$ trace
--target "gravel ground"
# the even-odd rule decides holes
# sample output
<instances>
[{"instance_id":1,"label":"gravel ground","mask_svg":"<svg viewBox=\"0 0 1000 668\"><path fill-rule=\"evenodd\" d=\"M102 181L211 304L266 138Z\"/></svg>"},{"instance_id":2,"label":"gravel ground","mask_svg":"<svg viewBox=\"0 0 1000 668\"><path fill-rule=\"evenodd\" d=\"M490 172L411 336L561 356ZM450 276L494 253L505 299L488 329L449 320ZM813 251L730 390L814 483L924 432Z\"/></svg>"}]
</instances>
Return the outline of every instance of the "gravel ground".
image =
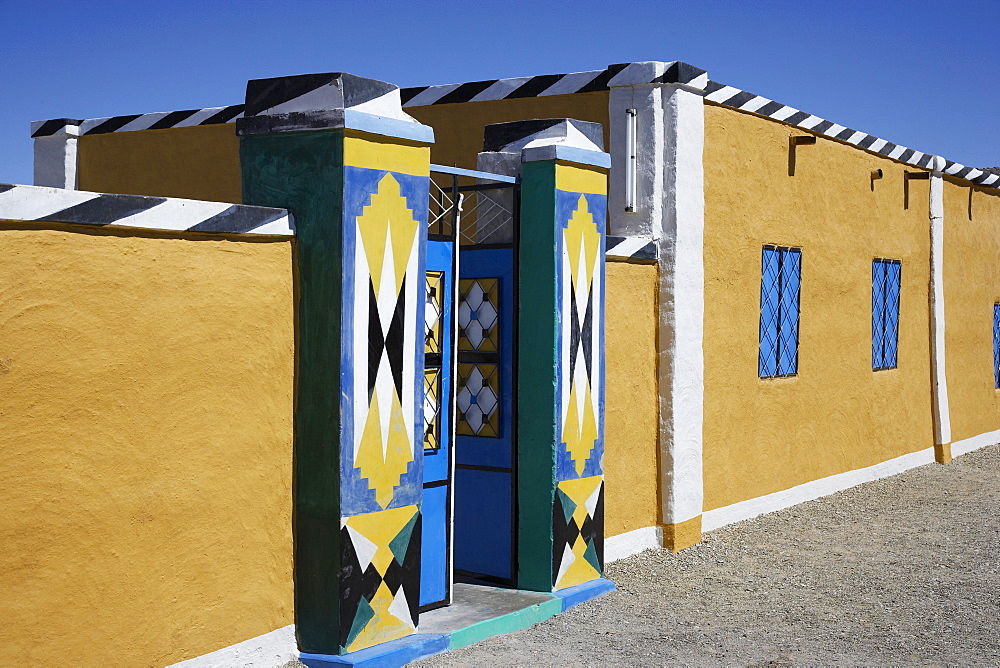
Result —
<instances>
[{"instance_id":1,"label":"gravel ground","mask_svg":"<svg viewBox=\"0 0 1000 668\"><path fill-rule=\"evenodd\" d=\"M708 533L703 543L676 554L653 550L607 566L607 573L620 590L528 629L415 663L420 667L498 665L624 665L703 664L1000 665L1000 446L992 446L959 458L946 467L934 464Z\"/></svg>"}]
</instances>

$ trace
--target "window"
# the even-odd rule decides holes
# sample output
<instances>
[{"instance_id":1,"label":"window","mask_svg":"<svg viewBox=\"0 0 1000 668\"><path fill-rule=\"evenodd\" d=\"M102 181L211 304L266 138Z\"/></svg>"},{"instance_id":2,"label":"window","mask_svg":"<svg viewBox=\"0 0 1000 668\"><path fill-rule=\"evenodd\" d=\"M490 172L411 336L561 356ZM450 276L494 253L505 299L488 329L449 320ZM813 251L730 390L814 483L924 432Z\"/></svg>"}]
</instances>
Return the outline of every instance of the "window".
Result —
<instances>
[{"instance_id":1,"label":"window","mask_svg":"<svg viewBox=\"0 0 1000 668\"><path fill-rule=\"evenodd\" d=\"M762 264L759 369L759 377L766 378L792 376L797 373L799 316L799 292L801 268L801 250L797 248L768 245L763 247Z\"/></svg>"},{"instance_id":2,"label":"window","mask_svg":"<svg viewBox=\"0 0 1000 668\"><path fill-rule=\"evenodd\" d=\"M993 361L995 388L1000 390L1000 303L995 303L993 311Z\"/></svg>"},{"instance_id":3,"label":"window","mask_svg":"<svg viewBox=\"0 0 1000 668\"><path fill-rule=\"evenodd\" d=\"M901 264L899 260L875 258L872 264L872 370L882 370L897 368L898 328L899 320Z\"/></svg>"}]
</instances>

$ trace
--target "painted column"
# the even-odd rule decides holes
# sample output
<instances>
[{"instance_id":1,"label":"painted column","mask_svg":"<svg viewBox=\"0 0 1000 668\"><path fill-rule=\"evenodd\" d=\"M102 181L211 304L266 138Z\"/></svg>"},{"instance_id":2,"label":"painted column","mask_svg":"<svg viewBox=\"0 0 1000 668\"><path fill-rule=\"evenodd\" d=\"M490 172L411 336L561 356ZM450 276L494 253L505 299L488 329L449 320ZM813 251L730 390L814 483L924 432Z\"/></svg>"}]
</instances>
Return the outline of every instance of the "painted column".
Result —
<instances>
[{"instance_id":1,"label":"painted column","mask_svg":"<svg viewBox=\"0 0 1000 668\"><path fill-rule=\"evenodd\" d=\"M951 430L946 371L944 277L944 228L943 171L946 160L936 155L929 164L932 170L929 191L929 207L931 250L930 293L931 300L932 364L932 385L935 451L935 460L943 465L951 461Z\"/></svg>"},{"instance_id":2,"label":"painted column","mask_svg":"<svg viewBox=\"0 0 1000 668\"><path fill-rule=\"evenodd\" d=\"M612 85L610 94L611 150L616 166L627 159L633 149L626 145L627 114L633 113L637 116L635 143L635 207L628 211L624 169L614 170L611 190L609 232L614 235L653 236L658 248L659 289L658 298L658 364L661 515L664 547L677 551L700 541L703 504L702 460L704 377L703 344L704 292L703 236L704 224L704 176L702 159L704 140L704 88L708 82L707 73L684 63L642 63L649 71L634 76L637 81L650 83Z\"/></svg>"},{"instance_id":3,"label":"painted column","mask_svg":"<svg viewBox=\"0 0 1000 668\"><path fill-rule=\"evenodd\" d=\"M402 112L397 86L347 74L331 73L249 81L244 118L238 121L244 201L276 204L295 212L298 340L294 435L295 448L294 535L296 629L299 648L304 653L330 655L353 651L415 633L418 615L421 515L423 318L430 130Z\"/></svg>"},{"instance_id":4,"label":"painted column","mask_svg":"<svg viewBox=\"0 0 1000 668\"><path fill-rule=\"evenodd\" d=\"M563 118L491 125L486 128L488 146L492 135L510 139L492 162L481 155L480 164L497 166L517 154L521 169L521 205L518 238L518 322L517 395L518 587L541 591L559 590L600 578L603 570L604 320L604 257L609 155L603 152L602 126Z\"/></svg>"},{"instance_id":5,"label":"painted column","mask_svg":"<svg viewBox=\"0 0 1000 668\"><path fill-rule=\"evenodd\" d=\"M77 149L80 121L73 119L56 119L47 121L36 121L31 123L31 135L34 140L34 185L76 190L78 164Z\"/></svg>"}]
</instances>

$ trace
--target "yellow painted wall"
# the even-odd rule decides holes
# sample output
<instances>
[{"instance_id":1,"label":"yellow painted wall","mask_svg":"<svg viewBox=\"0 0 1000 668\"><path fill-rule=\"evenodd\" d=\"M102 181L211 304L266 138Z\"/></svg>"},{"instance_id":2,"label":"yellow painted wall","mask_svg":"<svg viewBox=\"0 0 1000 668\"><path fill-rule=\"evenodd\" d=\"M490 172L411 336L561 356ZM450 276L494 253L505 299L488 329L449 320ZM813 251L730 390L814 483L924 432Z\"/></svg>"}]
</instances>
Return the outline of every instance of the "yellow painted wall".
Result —
<instances>
[{"instance_id":1,"label":"yellow painted wall","mask_svg":"<svg viewBox=\"0 0 1000 668\"><path fill-rule=\"evenodd\" d=\"M78 141L79 189L89 191L175 197L237 203L242 202L238 142L233 123L167 129L85 135Z\"/></svg>"},{"instance_id":2,"label":"yellow painted wall","mask_svg":"<svg viewBox=\"0 0 1000 668\"><path fill-rule=\"evenodd\" d=\"M1000 195L984 189L975 190L972 194L971 218L969 204L970 184L946 179L944 186L944 240L946 367L953 442L1000 429L1000 392L994 387L992 340L993 305L1000 300Z\"/></svg>"},{"instance_id":3,"label":"yellow painted wall","mask_svg":"<svg viewBox=\"0 0 1000 668\"><path fill-rule=\"evenodd\" d=\"M609 136L608 121L608 109L609 91L600 92L454 104L408 107L404 110L419 121L435 129L435 143L431 148L431 163L470 169L477 169L477 154L483 150L483 134L485 126L489 124L533 119L566 118L603 123L606 145Z\"/></svg>"},{"instance_id":4,"label":"yellow painted wall","mask_svg":"<svg viewBox=\"0 0 1000 668\"><path fill-rule=\"evenodd\" d=\"M788 176L789 135L804 133L786 125L710 104L706 106L705 177L705 384L704 469L705 510L714 509L930 447L932 443L928 299L929 259L928 181L911 181L909 209L904 209L903 165L825 138L797 149L796 176ZM799 371L797 378L758 379L759 329L762 245L770 243L802 247ZM871 369L871 262L875 256L902 260L899 369L875 372ZM886 176L871 188L870 171L880 167Z\"/></svg>"},{"instance_id":5,"label":"yellow painted wall","mask_svg":"<svg viewBox=\"0 0 1000 668\"><path fill-rule=\"evenodd\" d=\"M293 353L292 255L290 242L241 242L209 236L198 240L167 234L136 234L0 223L0 461L0 665L159 666L201 655L290 624L293 620L291 508Z\"/></svg>"},{"instance_id":6,"label":"yellow painted wall","mask_svg":"<svg viewBox=\"0 0 1000 668\"><path fill-rule=\"evenodd\" d=\"M85 135L79 139L79 190L177 197L238 203L242 201L237 137L234 123L203 126ZM431 162L476 169L476 154L482 150L483 130L486 124L527 119L568 117L603 123L607 140L608 91L594 93L407 108L407 112L422 122L435 127L437 143L432 146Z\"/></svg>"},{"instance_id":7,"label":"yellow painted wall","mask_svg":"<svg viewBox=\"0 0 1000 668\"><path fill-rule=\"evenodd\" d=\"M656 314L657 266L610 262L606 266L606 361L607 375L605 421L605 535L609 537L639 528L656 526L659 521L657 441L658 431L658 403L656 361Z\"/></svg>"}]
</instances>

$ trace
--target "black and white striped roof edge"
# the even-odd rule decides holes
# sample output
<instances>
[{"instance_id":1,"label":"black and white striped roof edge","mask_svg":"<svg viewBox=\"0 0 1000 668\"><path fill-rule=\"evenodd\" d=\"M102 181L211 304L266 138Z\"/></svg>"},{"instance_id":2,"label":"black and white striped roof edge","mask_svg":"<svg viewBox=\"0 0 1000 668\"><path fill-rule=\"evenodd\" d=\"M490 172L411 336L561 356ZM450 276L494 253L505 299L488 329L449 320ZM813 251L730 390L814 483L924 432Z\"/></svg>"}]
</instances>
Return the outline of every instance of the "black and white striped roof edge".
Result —
<instances>
[{"instance_id":1,"label":"black and white striped roof edge","mask_svg":"<svg viewBox=\"0 0 1000 668\"><path fill-rule=\"evenodd\" d=\"M607 235L606 240L606 259L619 261L646 262L654 261L658 258L656 242L652 239L647 237L628 237Z\"/></svg>"},{"instance_id":2,"label":"black and white striped roof edge","mask_svg":"<svg viewBox=\"0 0 1000 668\"><path fill-rule=\"evenodd\" d=\"M903 163L930 169L933 156L837 124L792 107L746 91L709 80L705 71L676 60L671 63L632 63L612 65L604 69L566 74L544 75L401 89L403 107L408 107L582 93L608 90L611 86L648 83L674 83L704 90L706 99L713 103L752 113L853 145ZM243 105L85 120L59 119L32 123L32 137L43 137L66 131L67 126L78 126L80 135L227 123L243 116ZM1000 187L1000 174L967 166L946 159L943 173L984 186Z\"/></svg>"},{"instance_id":3,"label":"black and white striped roof edge","mask_svg":"<svg viewBox=\"0 0 1000 668\"><path fill-rule=\"evenodd\" d=\"M35 186L0 184L0 220L71 223L77 224L185 232L294 236L294 223L291 215L284 209L186 199L100 193Z\"/></svg>"}]
</instances>

